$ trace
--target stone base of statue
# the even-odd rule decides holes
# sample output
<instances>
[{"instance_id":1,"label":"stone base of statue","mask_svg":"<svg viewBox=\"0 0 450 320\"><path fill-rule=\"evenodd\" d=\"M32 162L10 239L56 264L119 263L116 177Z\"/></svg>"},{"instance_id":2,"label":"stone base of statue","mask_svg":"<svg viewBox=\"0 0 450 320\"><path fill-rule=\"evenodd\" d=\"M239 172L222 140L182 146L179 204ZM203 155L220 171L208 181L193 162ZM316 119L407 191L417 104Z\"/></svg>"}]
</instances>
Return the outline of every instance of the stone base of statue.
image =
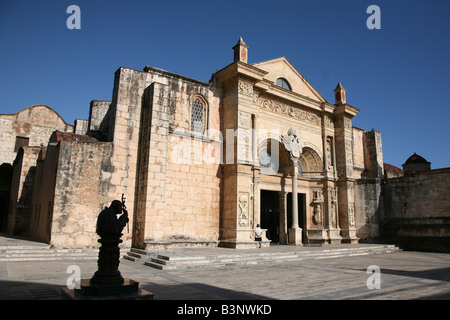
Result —
<instances>
[{"instance_id":1,"label":"stone base of statue","mask_svg":"<svg viewBox=\"0 0 450 320\"><path fill-rule=\"evenodd\" d=\"M118 268L120 261L120 250L119 245L123 241L119 238L123 235L116 235L104 236L97 241L102 244L99 250L98 269L95 273L90 282L94 284L104 284L119 285L123 283L124 279L121 274Z\"/></svg>"},{"instance_id":2,"label":"stone base of statue","mask_svg":"<svg viewBox=\"0 0 450 320\"><path fill-rule=\"evenodd\" d=\"M62 297L66 300L149 300L153 299L154 294L139 288L139 282L127 278L123 278L118 268L120 261L120 250L119 245L122 241L120 238L123 234L103 236L97 241L102 244L99 251L98 270L91 279L81 279L78 288L72 289L66 288L62 289Z\"/></svg>"},{"instance_id":3,"label":"stone base of statue","mask_svg":"<svg viewBox=\"0 0 450 320\"><path fill-rule=\"evenodd\" d=\"M139 289L139 283L133 280L124 277L122 284L102 284L92 283L90 279L81 279L79 286L79 288L71 289L66 288L62 289L62 296L63 300L153 300L154 294L143 289Z\"/></svg>"}]
</instances>

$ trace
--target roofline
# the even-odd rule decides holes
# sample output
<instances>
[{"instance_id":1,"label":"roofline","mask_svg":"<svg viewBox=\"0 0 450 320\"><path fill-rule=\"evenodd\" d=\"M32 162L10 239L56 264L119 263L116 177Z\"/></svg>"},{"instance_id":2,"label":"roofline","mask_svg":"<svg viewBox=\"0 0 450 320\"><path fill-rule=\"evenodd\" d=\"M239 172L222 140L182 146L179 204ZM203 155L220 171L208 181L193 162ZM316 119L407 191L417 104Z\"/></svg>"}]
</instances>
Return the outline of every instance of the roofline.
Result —
<instances>
[{"instance_id":1,"label":"roofline","mask_svg":"<svg viewBox=\"0 0 450 320\"><path fill-rule=\"evenodd\" d=\"M150 73L149 71L145 71L148 70L152 71L174 78L181 79L181 80L195 83L199 85L206 86L210 87L210 83L209 83L199 80L191 78L178 74L166 70L146 65L148 66L145 66L143 71L132 68L124 67L122 66L117 69L115 73L116 73L122 69L126 69L142 73Z\"/></svg>"},{"instance_id":2,"label":"roofline","mask_svg":"<svg viewBox=\"0 0 450 320\"><path fill-rule=\"evenodd\" d=\"M313 92L319 100L320 102L324 102L328 103L326 99L318 92L306 78L306 77L302 75L294 65L284 56L278 58L265 60L260 62L252 63L251 65L267 63L268 62L285 61L299 76L305 83L309 89L313 91Z\"/></svg>"},{"instance_id":3,"label":"roofline","mask_svg":"<svg viewBox=\"0 0 450 320\"><path fill-rule=\"evenodd\" d=\"M15 113L4 114L0 114L0 116L5 115L13 116L17 116L18 114L23 112L28 109L32 109L36 107L44 107L55 113L65 124L70 126L73 127L75 126L73 125L72 125L65 121L63 117L56 111L52 108L47 105L43 104L35 104L22 109L19 111Z\"/></svg>"}]
</instances>

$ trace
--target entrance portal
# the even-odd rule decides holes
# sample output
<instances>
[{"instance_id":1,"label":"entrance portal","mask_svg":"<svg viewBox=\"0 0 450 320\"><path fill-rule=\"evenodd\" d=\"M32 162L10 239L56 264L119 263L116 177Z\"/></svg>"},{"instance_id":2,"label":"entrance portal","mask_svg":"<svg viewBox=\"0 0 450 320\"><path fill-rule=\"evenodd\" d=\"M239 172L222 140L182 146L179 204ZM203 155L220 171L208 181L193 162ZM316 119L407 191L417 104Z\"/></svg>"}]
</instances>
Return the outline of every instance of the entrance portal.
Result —
<instances>
[{"instance_id":1,"label":"entrance portal","mask_svg":"<svg viewBox=\"0 0 450 320\"><path fill-rule=\"evenodd\" d=\"M284 232L280 228L280 216L283 212L280 212L280 196L278 191L261 190L261 210L260 214L261 220L261 229L267 229L266 233L266 237L272 241L272 243L280 243L280 232ZM305 221L306 195L298 192L298 217L299 227L303 229L303 235L302 239L305 240ZM292 226L292 193L288 193L286 200L287 229L285 232Z\"/></svg>"},{"instance_id":2,"label":"entrance portal","mask_svg":"<svg viewBox=\"0 0 450 320\"><path fill-rule=\"evenodd\" d=\"M266 233L266 237L274 243L278 243L279 241L280 209L279 211L280 205L279 196L278 192L275 191L261 190L261 229L267 229Z\"/></svg>"}]
</instances>

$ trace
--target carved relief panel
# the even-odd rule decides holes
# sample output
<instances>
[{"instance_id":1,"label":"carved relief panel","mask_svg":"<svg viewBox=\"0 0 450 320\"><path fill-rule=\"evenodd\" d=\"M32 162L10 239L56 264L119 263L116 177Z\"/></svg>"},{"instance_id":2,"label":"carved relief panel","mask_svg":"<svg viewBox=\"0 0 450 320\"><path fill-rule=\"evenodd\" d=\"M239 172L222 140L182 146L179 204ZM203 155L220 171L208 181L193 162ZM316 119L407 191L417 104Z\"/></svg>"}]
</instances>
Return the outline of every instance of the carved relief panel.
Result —
<instances>
[{"instance_id":1,"label":"carved relief panel","mask_svg":"<svg viewBox=\"0 0 450 320\"><path fill-rule=\"evenodd\" d=\"M238 91L241 95L242 94L250 96L253 96L253 84L249 82L245 81L244 81L241 79L239 79L238 84Z\"/></svg>"},{"instance_id":2,"label":"carved relief panel","mask_svg":"<svg viewBox=\"0 0 450 320\"><path fill-rule=\"evenodd\" d=\"M239 194L238 203L238 225L241 227L247 227L250 225L249 212L249 200L248 193L241 193Z\"/></svg>"},{"instance_id":3,"label":"carved relief panel","mask_svg":"<svg viewBox=\"0 0 450 320\"><path fill-rule=\"evenodd\" d=\"M337 203L337 192L336 188L329 188L330 206L330 216L329 214L330 220L330 227L335 228L337 228L337 219L338 211L337 213L338 208Z\"/></svg>"},{"instance_id":4,"label":"carved relief panel","mask_svg":"<svg viewBox=\"0 0 450 320\"><path fill-rule=\"evenodd\" d=\"M251 146L252 140L251 131L252 125L251 114L240 111L238 113L238 119L237 142L237 159L243 162L247 162L252 160L252 150Z\"/></svg>"},{"instance_id":5,"label":"carved relief panel","mask_svg":"<svg viewBox=\"0 0 450 320\"><path fill-rule=\"evenodd\" d=\"M312 220L314 224L319 226L324 224L323 223L323 201L324 203L323 195L321 190L313 190L312 193L312 208Z\"/></svg>"}]
</instances>

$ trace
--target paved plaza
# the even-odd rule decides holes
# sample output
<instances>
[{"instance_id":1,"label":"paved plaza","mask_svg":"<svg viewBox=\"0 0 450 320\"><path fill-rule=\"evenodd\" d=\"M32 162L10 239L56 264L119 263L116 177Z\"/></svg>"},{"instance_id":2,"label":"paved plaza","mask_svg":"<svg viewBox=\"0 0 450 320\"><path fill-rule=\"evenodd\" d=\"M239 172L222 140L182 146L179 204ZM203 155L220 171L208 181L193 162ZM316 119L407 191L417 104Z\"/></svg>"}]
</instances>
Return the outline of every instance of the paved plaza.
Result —
<instances>
[{"instance_id":1,"label":"paved plaza","mask_svg":"<svg viewBox=\"0 0 450 320\"><path fill-rule=\"evenodd\" d=\"M121 275L140 282L140 287L155 294L154 300L288 300L303 299L310 300L387 299L391 300L416 299L450 299L450 254L400 251L391 253L306 261L301 261L241 266L234 266L167 271L151 268L140 263L122 259L120 265ZM24 261L20 262L0 261L0 300L28 299L35 300L61 300L60 289L66 286L68 278L72 275L69 266L77 266L81 272L81 278L90 278L97 269L96 260L60 260L56 261ZM381 272L371 271L377 266Z\"/></svg>"}]
</instances>

